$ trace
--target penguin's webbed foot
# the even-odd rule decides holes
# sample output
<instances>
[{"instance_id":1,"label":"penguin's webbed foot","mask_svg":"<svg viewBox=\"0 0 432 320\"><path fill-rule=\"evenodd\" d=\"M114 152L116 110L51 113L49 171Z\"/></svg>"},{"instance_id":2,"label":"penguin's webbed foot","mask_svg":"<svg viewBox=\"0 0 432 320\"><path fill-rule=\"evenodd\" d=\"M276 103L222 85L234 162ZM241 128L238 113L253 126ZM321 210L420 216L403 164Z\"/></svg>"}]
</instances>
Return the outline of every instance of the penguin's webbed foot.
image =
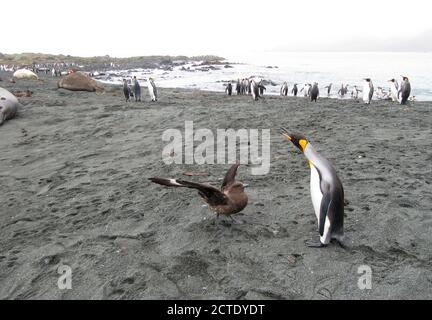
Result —
<instances>
[{"instance_id":1,"label":"penguin's webbed foot","mask_svg":"<svg viewBox=\"0 0 432 320\"><path fill-rule=\"evenodd\" d=\"M332 239L332 242L336 242L341 248L346 250L350 250L350 248L342 241L338 239Z\"/></svg>"},{"instance_id":2,"label":"penguin's webbed foot","mask_svg":"<svg viewBox=\"0 0 432 320\"><path fill-rule=\"evenodd\" d=\"M308 247L313 248L320 248L325 247L328 245L322 244L320 240L316 240L312 239L310 240L305 241L305 243Z\"/></svg>"}]
</instances>

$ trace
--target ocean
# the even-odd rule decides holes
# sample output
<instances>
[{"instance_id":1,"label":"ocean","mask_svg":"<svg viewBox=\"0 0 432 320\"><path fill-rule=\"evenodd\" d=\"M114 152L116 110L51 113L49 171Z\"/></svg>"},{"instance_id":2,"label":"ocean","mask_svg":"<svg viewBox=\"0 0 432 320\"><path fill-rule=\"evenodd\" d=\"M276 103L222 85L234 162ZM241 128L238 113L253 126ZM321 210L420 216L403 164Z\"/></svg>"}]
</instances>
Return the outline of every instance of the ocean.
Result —
<instances>
[{"instance_id":1,"label":"ocean","mask_svg":"<svg viewBox=\"0 0 432 320\"><path fill-rule=\"evenodd\" d=\"M164 87L193 88L214 91L224 91L226 82L232 80L240 79L252 76L270 81L277 85L266 85L266 94L279 94L281 84L286 81L292 89L293 83L298 83L300 88L306 83L318 82L321 92L321 96L327 96L323 88L332 82L333 86L331 97L336 98L338 91L342 84L356 85L362 87L362 78L371 78L375 88L382 87L388 91L390 87L388 80L394 78L400 83L401 75L409 77L412 89L411 96L415 96L417 101L432 101L432 53L384 52L256 52L224 56L231 67L226 69L223 65L216 66L216 70L201 71L202 66L198 66L194 63L174 68L171 72L160 69L149 70L143 69L112 71L119 76L101 80L106 82L121 83L121 78L136 75L139 80L149 76L153 77L157 86Z\"/></svg>"}]
</instances>

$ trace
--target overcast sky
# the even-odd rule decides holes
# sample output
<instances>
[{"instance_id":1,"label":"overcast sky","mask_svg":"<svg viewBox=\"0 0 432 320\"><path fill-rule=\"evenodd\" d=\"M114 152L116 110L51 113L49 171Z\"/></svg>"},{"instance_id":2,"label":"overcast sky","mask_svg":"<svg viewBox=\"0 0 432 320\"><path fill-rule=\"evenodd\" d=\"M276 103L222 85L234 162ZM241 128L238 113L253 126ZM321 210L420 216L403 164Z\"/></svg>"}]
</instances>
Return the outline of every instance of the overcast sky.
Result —
<instances>
[{"instance_id":1,"label":"overcast sky","mask_svg":"<svg viewBox=\"0 0 432 320\"><path fill-rule=\"evenodd\" d=\"M330 0L284 1L268 0L252 1L228 0L206 1L184 0L178 1L150 0L101 1L93 0L40 0L36 1L4 0L0 6L3 30L0 36L0 53L38 52L87 56L110 54L118 57L155 54L186 55L212 54L227 55L231 53L238 54L245 51L308 50L392 50L396 44L397 50L420 51L432 50L432 31L431 6L427 0Z\"/></svg>"}]
</instances>

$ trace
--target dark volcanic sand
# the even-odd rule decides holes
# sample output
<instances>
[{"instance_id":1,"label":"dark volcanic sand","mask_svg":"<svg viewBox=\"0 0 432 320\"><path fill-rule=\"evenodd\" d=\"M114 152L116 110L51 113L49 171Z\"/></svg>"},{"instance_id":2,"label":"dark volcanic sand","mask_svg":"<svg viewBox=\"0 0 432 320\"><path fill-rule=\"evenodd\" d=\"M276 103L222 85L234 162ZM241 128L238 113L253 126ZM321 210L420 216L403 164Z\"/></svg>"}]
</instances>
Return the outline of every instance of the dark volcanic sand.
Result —
<instances>
[{"instance_id":1,"label":"dark volcanic sand","mask_svg":"<svg viewBox=\"0 0 432 320\"><path fill-rule=\"evenodd\" d=\"M100 96L93 93L57 90L54 80L48 79L44 84L22 81L14 85L7 82L8 76L2 73L0 85L10 90L33 90L32 98L19 98L24 106L18 117L0 126L0 299L190 299L194 298L239 299L395 299L432 298L432 271L431 103L416 103L410 106L374 101L370 107L351 101L320 99L316 105L302 98L267 97L255 103L247 96L226 96L222 94L178 89L162 89L159 103L150 103L147 88L142 88L146 103L124 103L120 88ZM182 177L184 171L209 172L209 177L189 177L196 181L207 181L217 184L230 165L165 165L162 161L162 132L170 127L184 131L184 120L193 120L195 127L212 129L271 128L271 172L264 176L251 176L249 166L240 166L238 178L249 185L249 206L236 217L246 223L232 226L229 218L214 226L214 216L204 205L195 191L181 189L168 189L151 183L146 179L151 176ZM324 249L310 249L303 242L318 235L309 190L309 171L304 156L279 135L280 126L305 133L319 152L333 162L345 187L347 201L345 227L349 249L345 250L334 244ZM73 270L71 290L59 291L57 269L60 264L69 265ZM359 266L364 264L372 268L372 290L361 291L357 286Z\"/></svg>"}]
</instances>

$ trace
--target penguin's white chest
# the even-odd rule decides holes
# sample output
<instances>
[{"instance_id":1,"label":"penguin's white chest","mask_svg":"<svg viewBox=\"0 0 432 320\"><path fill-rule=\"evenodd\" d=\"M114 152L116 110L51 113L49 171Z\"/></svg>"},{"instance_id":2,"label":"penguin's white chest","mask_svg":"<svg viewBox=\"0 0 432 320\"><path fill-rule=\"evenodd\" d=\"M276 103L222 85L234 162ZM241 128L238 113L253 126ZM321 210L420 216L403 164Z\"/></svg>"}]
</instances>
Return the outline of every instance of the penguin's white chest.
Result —
<instances>
[{"instance_id":1,"label":"penguin's white chest","mask_svg":"<svg viewBox=\"0 0 432 320\"><path fill-rule=\"evenodd\" d=\"M395 84L392 84L391 87L391 91L392 99L393 101L397 101L398 99L398 90Z\"/></svg>"},{"instance_id":2,"label":"penguin's white chest","mask_svg":"<svg viewBox=\"0 0 432 320\"><path fill-rule=\"evenodd\" d=\"M311 164L311 172L310 185L311 197L315 213L318 221L319 221L321 203L323 195L322 194L320 186L320 179L319 174L317 170L314 165Z\"/></svg>"},{"instance_id":3,"label":"penguin's white chest","mask_svg":"<svg viewBox=\"0 0 432 320\"><path fill-rule=\"evenodd\" d=\"M363 98L364 102L369 102L370 88L369 84L367 83L366 83L363 88Z\"/></svg>"}]
</instances>

